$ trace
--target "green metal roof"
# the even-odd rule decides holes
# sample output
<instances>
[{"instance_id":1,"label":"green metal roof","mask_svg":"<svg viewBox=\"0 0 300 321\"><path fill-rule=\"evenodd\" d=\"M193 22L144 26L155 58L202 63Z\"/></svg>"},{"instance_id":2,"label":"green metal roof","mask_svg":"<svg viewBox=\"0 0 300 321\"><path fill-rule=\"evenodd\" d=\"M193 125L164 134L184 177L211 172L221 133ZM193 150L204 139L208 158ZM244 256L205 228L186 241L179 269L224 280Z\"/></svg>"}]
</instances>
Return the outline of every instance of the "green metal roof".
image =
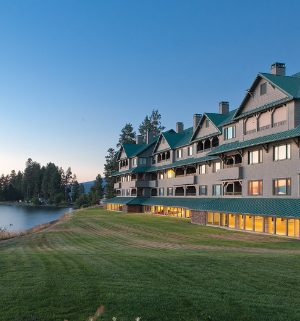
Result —
<instances>
[{"instance_id":1,"label":"green metal roof","mask_svg":"<svg viewBox=\"0 0 300 321\"><path fill-rule=\"evenodd\" d=\"M239 149L247 148L248 147L260 145L276 141L279 141L291 138L299 137L300 135L300 126L299 126L295 128L287 131L277 133L265 136L257 137L257 138L244 141L237 141L230 143L221 145L212 150L208 155L215 155L234 150Z\"/></svg>"},{"instance_id":2,"label":"green metal roof","mask_svg":"<svg viewBox=\"0 0 300 321\"><path fill-rule=\"evenodd\" d=\"M153 166L147 169L147 172L153 172L155 171L167 169L177 167L194 164L208 161L216 159L218 159L218 157L214 156L203 156L205 157L195 158L189 158L173 162L174 163L167 164L160 166Z\"/></svg>"},{"instance_id":3,"label":"green metal roof","mask_svg":"<svg viewBox=\"0 0 300 321\"><path fill-rule=\"evenodd\" d=\"M193 129L194 128L190 127L178 133L173 130L169 130L167 131L162 133L163 136L166 140L170 147L170 149L175 149L185 145L189 144L191 137L193 133Z\"/></svg>"},{"instance_id":4,"label":"green metal roof","mask_svg":"<svg viewBox=\"0 0 300 321\"><path fill-rule=\"evenodd\" d=\"M290 217L300 217L300 198L261 198L193 198L163 197L158 197L144 198L138 197L128 200L131 198L117 197L111 200L107 200L106 203L115 203L133 205L155 205L166 206L181 207L193 210L213 211L229 213L258 215L267 216ZM125 202L127 203L120 203Z\"/></svg>"},{"instance_id":5,"label":"green metal roof","mask_svg":"<svg viewBox=\"0 0 300 321\"><path fill-rule=\"evenodd\" d=\"M262 77L269 81L274 85L285 92L288 95L295 98L300 98L300 78L297 76L281 76L268 73L259 73Z\"/></svg>"},{"instance_id":6,"label":"green metal roof","mask_svg":"<svg viewBox=\"0 0 300 321\"><path fill-rule=\"evenodd\" d=\"M150 166L146 167L136 167L123 171L119 171L113 172L111 176L113 177L114 176L122 175L132 173L142 173L148 171L146 170L150 168Z\"/></svg>"},{"instance_id":7,"label":"green metal roof","mask_svg":"<svg viewBox=\"0 0 300 321\"><path fill-rule=\"evenodd\" d=\"M122 147L123 147L126 154L128 158L134 157L136 156L143 151L148 148L150 144L123 144Z\"/></svg>"},{"instance_id":8,"label":"green metal roof","mask_svg":"<svg viewBox=\"0 0 300 321\"><path fill-rule=\"evenodd\" d=\"M137 199L136 197L114 197L110 199L107 199L103 200L103 203L108 204L106 203L113 204L127 204Z\"/></svg>"}]
</instances>

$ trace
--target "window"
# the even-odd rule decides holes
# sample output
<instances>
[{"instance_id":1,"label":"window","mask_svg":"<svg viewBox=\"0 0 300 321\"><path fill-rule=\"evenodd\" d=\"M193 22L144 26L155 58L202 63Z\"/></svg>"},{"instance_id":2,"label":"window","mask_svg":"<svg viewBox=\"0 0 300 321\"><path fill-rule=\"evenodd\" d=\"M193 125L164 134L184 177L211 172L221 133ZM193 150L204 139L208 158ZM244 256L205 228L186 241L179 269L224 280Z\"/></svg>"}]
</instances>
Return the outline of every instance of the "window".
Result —
<instances>
[{"instance_id":1,"label":"window","mask_svg":"<svg viewBox=\"0 0 300 321\"><path fill-rule=\"evenodd\" d=\"M165 179L164 178L164 174L165 173L161 172L158 174L158 178L161 180Z\"/></svg>"},{"instance_id":2,"label":"window","mask_svg":"<svg viewBox=\"0 0 300 321\"><path fill-rule=\"evenodd\" d=\"M221 190L222 190L221 185L222 184L217 184L213 185L213 194L214 196L218 196L222 195Z\"/></svg>"},{"instance_id":3,"label":"window","mask_svg":"<svg viewBox=\"0 0 300 321\"><path fill-rule=\"evenodd\" d=\"M257 150L253 151L249 151L248 154L248 163L249 165L254 164L262 163L262 159L263 155L262 150Z\"/></svg>"},{"instance_id":4,"label":"window","mask_svg":"<svg viewBox=\"0 0 300 321\"><path fill-rule=\"evenodd\" d=\"M265 82L266 83L262 83L260 86L260 95L263 95L267 93L267 83Z\"/></svg>"},{"instance_id":5,"label":"window","mask_svg":"<svg viewBox=\"0 0 300 321\"><path fill-rule=\"evenodd\" d=\"M227 140L231 139L236 137L236 128L235 126L231 126L224 129L224 139Z\"/></svg>"},{"instance_id":6,"label":"window","mask_svg":"<svg viewBox=\"0 0 300 321\"><path fill-rule=\"evenodd\" d=\"M286 159L290 159L290 144L283 144L285 145L275 146L274 149L274 160L277 161Z\"/></svg>"},{"instance_id":7,"label":"window","mask_svg":"<svg viewBox=\"0 0 300 321\"><path fill-rule=\"evenodd\" d=\"M206 119L205 122L205 127L208 128L209 128L209 123L210 123L209 119Z\"/></svg>"},{"instance_id":8,"label":"window","mask_svg":"<svg viewBox=\"0 0 300 321\"><path fill-rule=\"evenodd\" d=\"M167 170L167 177L168 179L173 178L175 177L175 173L173 169L169 169L171 170Z\"/></svg>"},{"instance_id":9,"label":"window","mask_svg":"<svg viewBox=\"0 0 300 321\"><path fill-rule=\"evenodd\" d=\"M193 146L189 146L188 149L188 156L194 155L193 154Z\"/></svg>"},{"instance_id":10,"label":"window","mask_svg":"<svg viewBox=\"0 0 300 321\"><path fill-rule=\"evenodd\" d=\"M207 165L203 164L199 166L199 173L202 174L206 174L206 166Z\"/></svg>"},{"instance_id":11,"label":"window","mask_svg":"<svg viewBox=\"0 0 300 321\"><path fill-rule=\"evenodd\" d=\"M147 158L143 157L140 157L139 160L139 165L146 165L147 163Z\"/></svg>"},{"instance_id":12,"label":"window","mask_svg":"<svg viewBox=\"0 0 300 321\"><path fill-rule=\"evenodd\" d=\"M215 162L213 165L213 172L218 172L221 168L221 162Z\"/></svg>"},{"instance_id":13,"label":"window","mask_svg":"<svg viewBox=\"0 0 300 321\"><path fill-rule=\"evenodd\" d=\"M291 195L291 179L289 178L286 178L282 179L274 179L273 182L273 194L276 195Z\"/></svg>"},{"instance_id":14,"label":"window","mask_svg":"<svg viewBox=\"0 0 300 321\"><path fill-rule=\"evenodd\" d=\"M173 196L173 189L174 188L171 187L167 188L167 196Z\"/></svg>"},{"instance_id":15,"label":"window","mask_svg":"<svg viewBox=\"0 0 300 321\"><path fill-rule=\"evenodd\" d=\"M164 196L164 188L159 188L159 196Z\"/></svg>"},{"instance_id":16,"label":"window","mask_svg":"<svg viewBox=\"0 0 300 321\"><path fill-rule=\"evenodd\" d=\"M205 185L200 185L199 188L199 195L207 195L207 186Z\"/></svg>"},{"instance_id":17,"label":"window","mask_svg":"<svg viewBox=\"0 0 300 321\"><path fill-rule=\"evenodd\" d=\"M132 161L132 165L133 167L137 166L137 158L133 158Z\"/></svg>"},{"instance_id":18,"label":"window","mask_svg":"<svg viewBox=\"0 0 300 321\"><path fill-rule=\"evenodd\" d=\"M178 149L177 152L177 158L182 158L182 149Z\"/></svg>"},{"instance_id":19,"label":"window","mask_svg":"<svg viewBox=\"0 0 300 321\"><path fill-rule=\"evenodd\" d=\"M130 196L130 189L126 189L126 196Z\"/></svg>"},{"instance_id":20,"label":"window","mask_svg":"<svg viewBox=\"0 0 300 321\"><path fill-rule=\"evenodd\" d=\"M248 195L256 196L257 195L262 195L263 193L263 181L261 180L253 180L248 182Z\"/></svg>"}]
</instances>

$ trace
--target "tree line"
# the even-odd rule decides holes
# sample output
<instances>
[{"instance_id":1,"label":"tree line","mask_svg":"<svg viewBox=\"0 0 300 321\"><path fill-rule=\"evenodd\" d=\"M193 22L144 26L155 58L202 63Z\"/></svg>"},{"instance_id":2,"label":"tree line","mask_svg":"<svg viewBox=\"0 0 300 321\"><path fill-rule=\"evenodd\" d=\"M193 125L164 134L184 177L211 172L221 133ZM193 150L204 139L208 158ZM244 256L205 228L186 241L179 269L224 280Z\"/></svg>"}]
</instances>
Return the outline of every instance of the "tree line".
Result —
<instances>
[{"instance_id":1,"label":"tree line","mask_svg":"<svg viewBox=\"0 0 300 321\"><path fill-rule=\"evenodd\" d=\"M83 185L79 184L75 174L73 174L70 167L65 171L50 161L45 167L29 158L26 163L24 172L12 170L9 175L2 175L0 178L0 201L12 202L19 201L31 203L35 205L64 205L75 204L75 206L80 205L83 200L90 205L98 203L103 196L103 192L102 179L101 175L97 175L94 186L93 186L88 194L84 193L84 189Z\"/></svg>"},{"instance_id":2,"label":"tree line","mask_svg":"<svg viewBox=\"0 0 300 321\"><path fill-rule=\"evenodd\" d=\"M106 182L106 188L105 192L107 198L111 198L115 196L114 193L114 179L111 177L112 173L118 170L118 166L117 159L118 151L122 144L131 143L135 143L137 134L132 124L127 122L121 130L116 148L116 149L112 147L108 149L107 154L105 158L104 170L104 174ZM151 132L154 137L158 136L165 128L162 124L161 115L158 110L152 110L152 112L150 115L146 115L143 121L138 127L138 133L142 136L144 141L146 141L147 133Z\"/></svg>"}]
</instances>

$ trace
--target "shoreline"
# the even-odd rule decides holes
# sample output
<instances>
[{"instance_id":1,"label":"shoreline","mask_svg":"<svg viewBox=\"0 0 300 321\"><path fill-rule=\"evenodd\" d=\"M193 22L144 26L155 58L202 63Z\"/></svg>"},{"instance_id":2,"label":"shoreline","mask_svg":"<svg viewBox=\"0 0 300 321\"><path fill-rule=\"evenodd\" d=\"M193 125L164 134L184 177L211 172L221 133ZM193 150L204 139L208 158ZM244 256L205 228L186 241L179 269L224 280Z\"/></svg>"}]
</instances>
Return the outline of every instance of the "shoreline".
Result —
<instances>
[{"instance_id":1,"label":"shoreline","mask_svg":"<svg viewBox=\"0 0 300 321\"><path fill-rule=\"evenodd\" d=\"M66 212L61 215L58 219L50 221L50 222L39 224L28 229L22 230L24 231L15 232L5 231L1 233L1 230L0 233L0 243L19 237L21 237L34 234L45 230L61 222L66 221L70 219L74 212L79 211L77 210L73 210L70 212Z\"/></svg>"},{"instance_id":2,"label":"shoreline","mask_svg":"<svg viewBox=\"0 0 300 321\"><path fill-rule=\"evenodd\" d=\"M0 205L13 206L18 206L23 207L21 206L27 207L44 208L68 208L72 207L73 204L67 205L35 205L31 203L21 202L22 203L18 202L2 201L0 201Z\"/></svg>"}]
</instances>

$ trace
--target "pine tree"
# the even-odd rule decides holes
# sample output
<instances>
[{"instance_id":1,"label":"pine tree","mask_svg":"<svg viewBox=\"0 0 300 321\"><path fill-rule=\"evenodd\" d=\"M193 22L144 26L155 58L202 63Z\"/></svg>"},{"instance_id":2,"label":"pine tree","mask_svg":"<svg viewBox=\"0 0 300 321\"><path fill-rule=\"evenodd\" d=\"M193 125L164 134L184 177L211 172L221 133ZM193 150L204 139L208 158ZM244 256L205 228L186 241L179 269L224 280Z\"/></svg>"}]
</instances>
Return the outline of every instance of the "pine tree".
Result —
<instances>
[{"instance_id":1,"label":"pine tree","mask_svg":"<svg viewBox=\"0 0 300 321\"><path fill-rule=\"evenodd\" d=\"M134 130L133 125L130 123L126 123L124 127L121 130L121 132L119 136L119 140L117 146L117 148L120 148L122 144L135 143L136 138L136 134Z\"/></svg>"},{"instance_id":2,"label":"pine tree","mask_svg":"<svg viewBox=\"0 0 300 321\"><path fill-rule=\"evenodd\" d=\"M109 148L107 152L108 154L105 156L106 162L104 165L104 173L106 182L105 193L107 198L112 198L114 195L114 179L115 178L111 177L112 173L118 170L117 156L117 152L112 148Z\"/></svg>"},{"instance_id":3,"label":"pine tree","mask_svg":"<svg viewBox=\"0 0 300 321\"><path fill-rule=\"evenodd\" d=\"M152 112L150 116L147 115L139 127L139 133L144 137L144 141L146 140L147 134L148 131L152 133L153 136L158 136L165 128L166 127L162 126L161 119L161 115L158 110L152 110Z\"/></svg>"},{"instance_id":4,"label":"pine tree","mask_svg":"<svg viewBox=\"0 0 300 321\"><path fill-rule=\"evenodd\" d=\"M91 200L92 204L99 204L100 201L103 197L103 182L102 178L100 174L98 174L96 178L95 182L91 189Z\"/></svg>"}]
</instances>

